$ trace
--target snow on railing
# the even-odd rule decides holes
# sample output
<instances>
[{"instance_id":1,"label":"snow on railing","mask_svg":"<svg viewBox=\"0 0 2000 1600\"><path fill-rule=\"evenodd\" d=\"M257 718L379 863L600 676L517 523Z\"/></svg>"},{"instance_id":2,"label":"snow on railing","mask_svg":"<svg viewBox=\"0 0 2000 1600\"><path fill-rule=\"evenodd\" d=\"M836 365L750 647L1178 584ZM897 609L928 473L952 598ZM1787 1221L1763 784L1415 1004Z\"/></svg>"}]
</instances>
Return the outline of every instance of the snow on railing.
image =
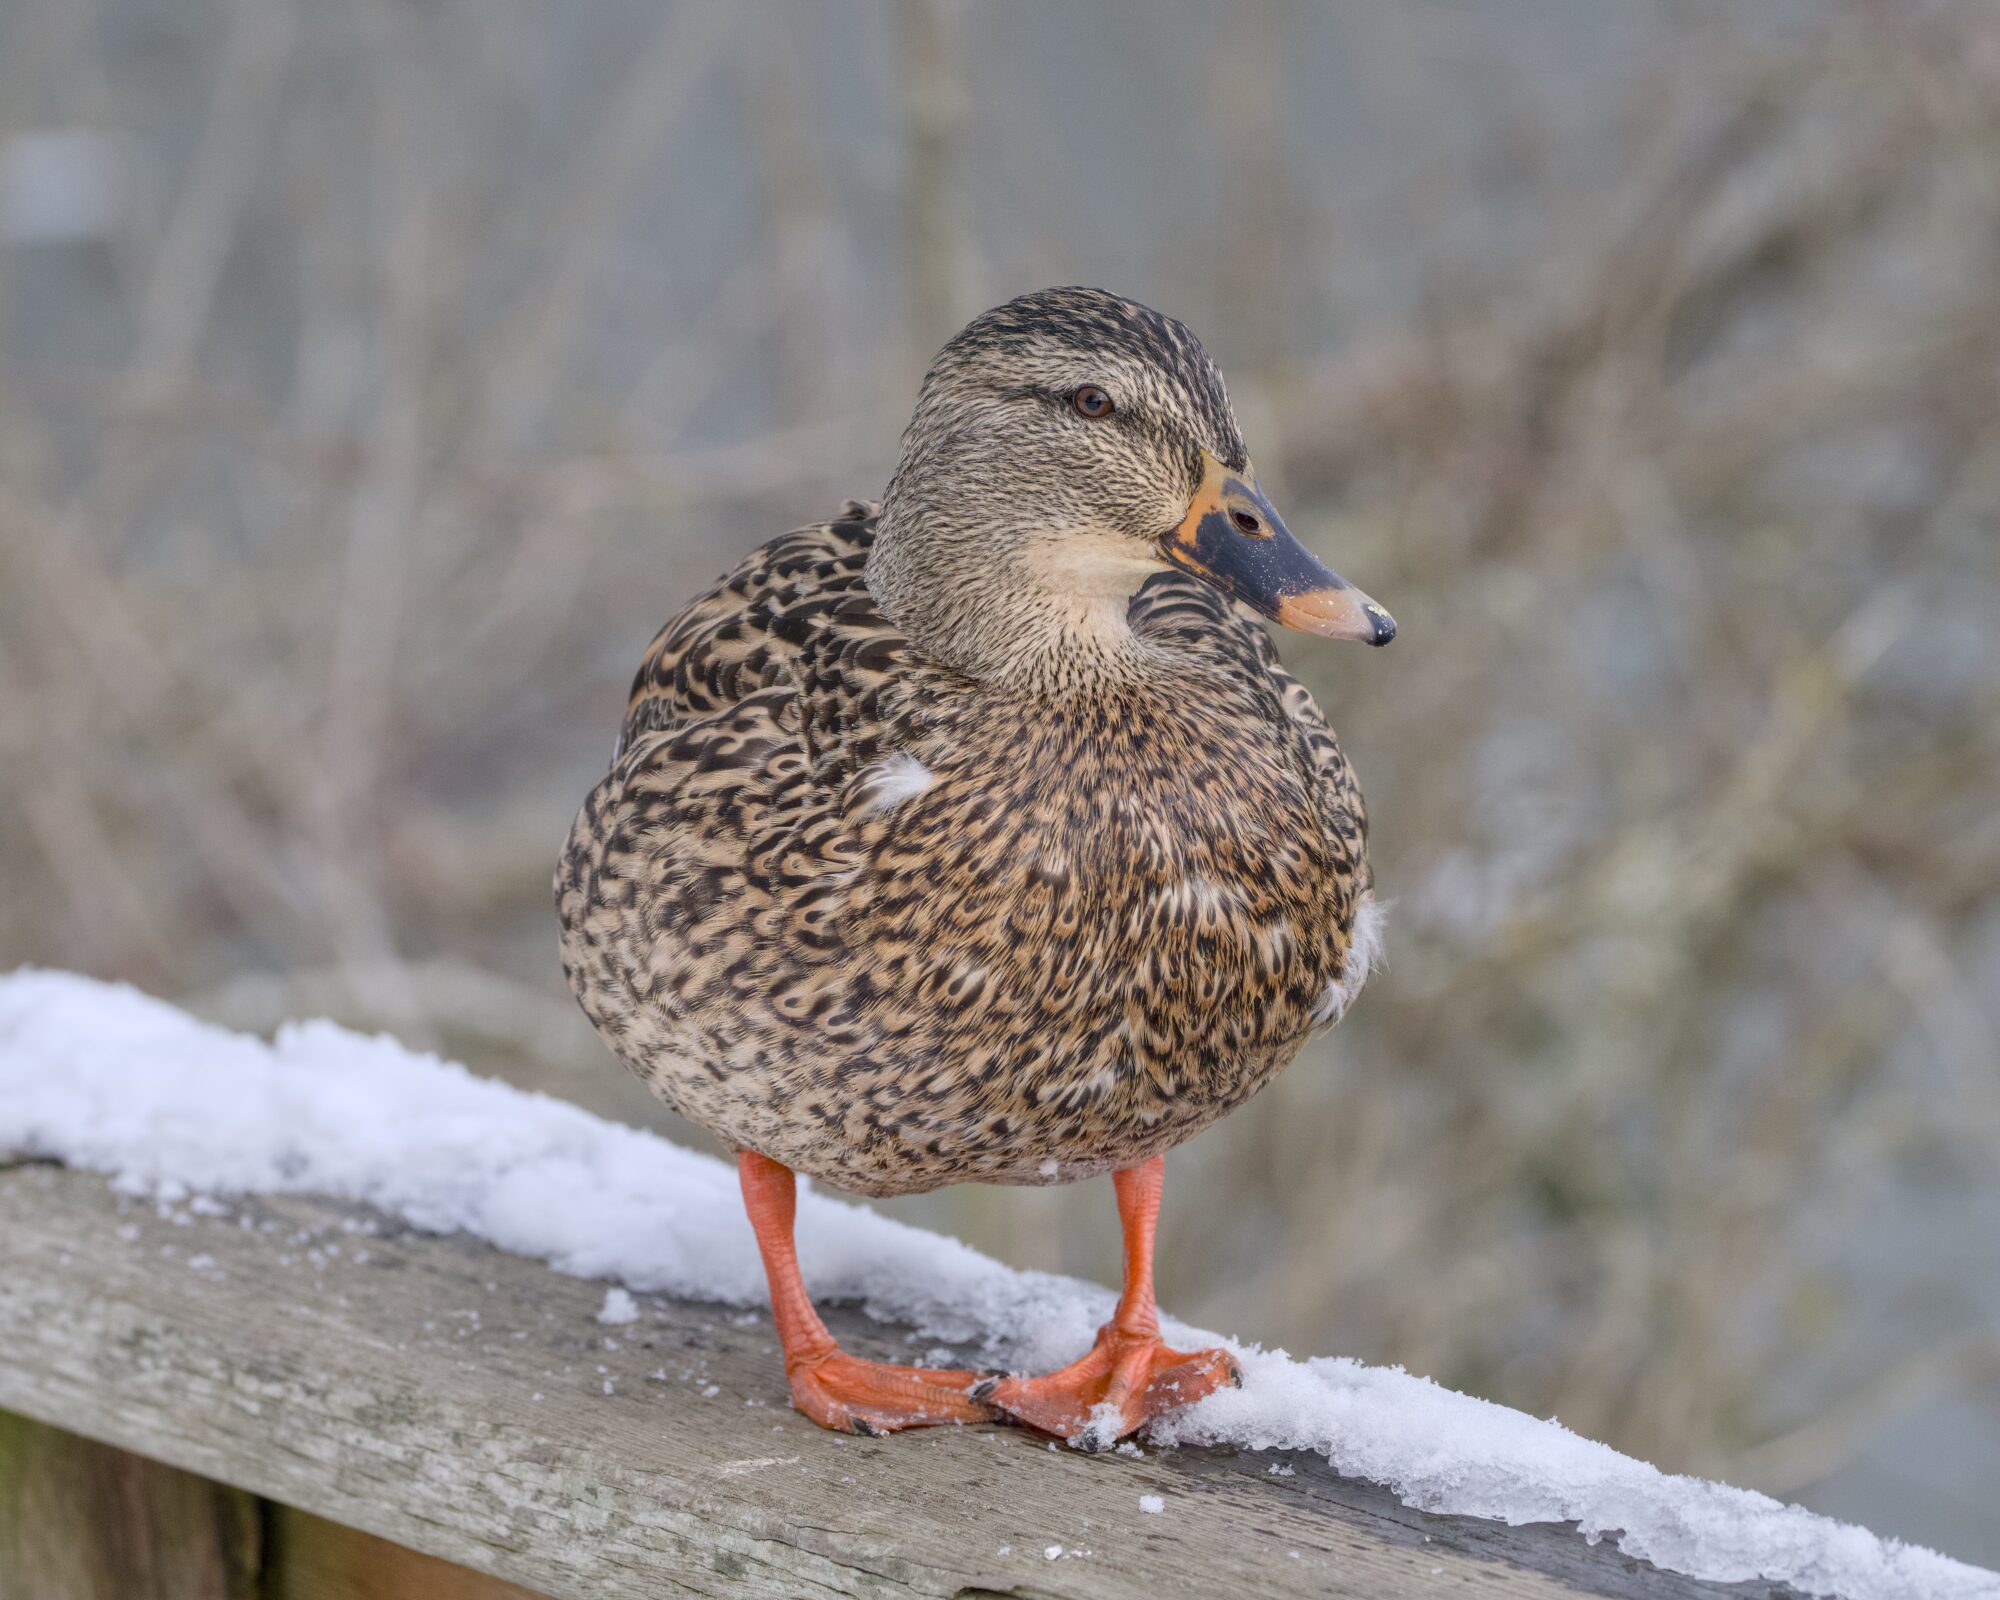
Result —
<instances>
[{"instance_id":1,"label":"snow on railing","mask_svg":"<svg viewBox=\"0 0 2000 1600\"><path fill-rule=\"evenodd\" d=\"M317 1247L311 1296L342 1296L333 1262L367 1258L371 1213L435 1235L466 1235L596 1284L560 1291L588 1303L588 1333L564 1332L564 1377L616 1392L624 1367L581 1359L579 1341L612 1353L685 1313L672 1305L761 1307L763 1278L729 1167L653 1136L324 1021L287 1026L271 1043L214 1028L130 989L57 973L25 971L0 979L0 1154L14 1152L108 1175L129 1216L90 1233L50 1228L80 1274L111 1273L135 1303L155 1294L110 1257L139 1217L235 1224L242 1248L177 1251L142 1263L153 1275L180 1273L183 1292L218 1292ZM1193 1406L1142 1443L1148 1463L1173 1461L1163 1445L1213 1445L1323 1457L1340 1477L1381 1485L1423 1513L1513 1525L1563 1523L1666 1571L1713 1583L1753 1579L1861 1600L2000 1595L1999 1576L1746 1491L1662 1472L1548 1422L1444 1389L1422 1378L1339 1359L1299 1360L1170 1322L1168 1339L1183 1346L1222 1341L1238 1352L1247 1382ZM859 1302L870 1316L988 1367L1056 1366L1082 1350L1113 1304L1110 1290L1049 1274L1013 1271L958 1243L809 1192L799 1207L800 1251L816 1298ZM828 1459L838 1443L789 1414L767 1334L744 1334L744 1361L763 1363L754 1432L783 1439L742 1461ZM0 1344L0 1403L50 1416L55 1392L86 1408L88 1385L45 1336L32 1363ZM469 1384L482 1378L481 1348L511 1361L544 1338L540 1324L499 1334L489 1309L437 1305L418 1327L460 1319ZM316 1196L345 1205L313 1213L361 1233L343 1258L339 1242L286 1249L270 1196ZM899 1470L933 1458L930 1435L872 1442L869 1460ZM1131 1471L1133 1457L1101 1463L1061 1451L1064 1497L1094 1492L1088 1473ZM531 1434L559 1380L552 1366L545 1387L491 1402ZM1034 1548L1037 1563L1118 1544L1107 1528ZM507 1264L509 1287L530 1307L554 1294L526 1263ZM549 1577L517 1551L488 1570ZM181 1463L226 1480L226 1450ZM231 1350L254 1357L261 1330L233 1330ZM1231 1559L1299 1560L1274 1542ZM661 1388L653 1402L661 1429L682 1425ZM1164 1522L1146 1503L1132 1519L1136 1538ZM701 1365L677 1359L650 1376L660 1385ZM1003 1567L1022 1553L996 1544L979 1558ZM167 1326L181 1312L162 1302L148 1314ZM46 1188L48 1197L79 1195L67 1178ZM1539 1537L1584 1548L1570 1533L1547 1529ZM33 1217L33 1197L12 1196L19 1217ZM397 1536L396 1517L361 1523ZM616 1475L616 1450L592 1469ZM144 1428L128 1447L152 1454ZM281 1469L275 1487L302 1493Z\"/></svg>"}]
</instances>

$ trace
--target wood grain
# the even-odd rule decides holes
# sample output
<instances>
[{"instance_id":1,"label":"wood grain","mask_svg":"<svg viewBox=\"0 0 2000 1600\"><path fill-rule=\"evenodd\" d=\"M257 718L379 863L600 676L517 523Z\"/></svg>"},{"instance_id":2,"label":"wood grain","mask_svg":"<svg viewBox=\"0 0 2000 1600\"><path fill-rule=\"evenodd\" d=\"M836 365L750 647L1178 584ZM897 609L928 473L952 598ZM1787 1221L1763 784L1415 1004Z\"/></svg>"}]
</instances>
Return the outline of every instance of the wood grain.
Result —
<instances>
[{"instance_id":1,"label":"wood grain","mask_svg":"<svg viewBox=\"0 0 2000 1600\"><path fill-rule=\"evenodd\" d=\"M0 1170L0 1406L554 1597L757 1596L1402 1596L1474 1589L1495 1599L1581 1593L1651 1597L1778 1593L1769 1585L1713 1586L1662 1573L1564 1530L1422 1515L1306 1456L1183 1450L1092 1457L998 1427L861 1439L824 1434L789 1411L767 1316L641 1296L642 1320L610 1329L595 1322L604 1285L571 1279L465 1238L425 1236L358 1209L303 1198L233 1202L218 1216L116 1198L101 1179L43 1165ZM910 1356L910 1336L834 1307L834 1329L862 1354ZM1147 1494L1163 1496L1164 1514L1141 1512Z\"/></svg>"},{"instance_id":2,"label":"wood grain","mask_svg":"<svg viewBox=\"0 0 2000 1600\"><path fill-rule=\"evenodd\" d=\"M0 1411L0 1596L8 1600L412 1600L539 1600L534 1592L374 1536L14 1414Z\"/></svg>"},{"instance_id":3,"label":"wood grain","mask_svg":"<svg viewBox=\"0 0 2000 1600\"><path fill-rule=\"evenodd\" d=\"M253 1496L167 1466L0 1411L0 1598L26 1600L259 1600L261 1522Z\"/></svg>"},{"instance_id":4,"label":"wood grain","mask_svg":"<svg viewBox=\"0 0 2000 1600\"><path fill-rule=\"evenodd\" d=\"M259 1600L543 1600L531 1590L290 1507L271 1505L267 1517L268 1535Z\"/></svg>"}]
</instances>

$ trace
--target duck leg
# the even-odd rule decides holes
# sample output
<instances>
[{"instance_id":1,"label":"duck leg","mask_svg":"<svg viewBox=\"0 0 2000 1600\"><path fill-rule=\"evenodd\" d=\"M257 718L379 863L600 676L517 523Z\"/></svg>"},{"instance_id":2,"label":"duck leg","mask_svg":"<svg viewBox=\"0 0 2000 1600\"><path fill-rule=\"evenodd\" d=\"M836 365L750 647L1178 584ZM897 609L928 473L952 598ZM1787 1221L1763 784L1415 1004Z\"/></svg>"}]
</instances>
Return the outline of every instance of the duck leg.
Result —
<instances>
[{"instance_id":1,"label":"duck leg","mask_svg":"<svg viewBox=\"0 0 2000 1600\"><path fill-rule=\"evenodd\" d=\"M970 1399L967 1391L983 1380L982 1374L864 1362L842 1352L812 1305L799 1270L794 1244L795 1178L790 1168L746 1149L738 1152L739 1176L746 1206L766 1269L775 1323L795 1408L823 1428L870 1435L914 1426L996 1420L996 1408Z\"/></svg>"},{"instance_id":2,"label":"duck leg","mask_svg":"<svg viewBox=\"0 0 2000 1600\"><path fill-rule=\"evenodd\" d=\"M1220 1348L1191 1353L1171 1349L1161 1341L1153 1277L1154 1240L1164 1178L1164 1157L1156 1156L1138 1166L1112 1175L1125 1238L1124 1286L1114 1318L1099 1330L1092 1350L1075 1363L1045 1376L1004 1378L976 1392L1014 1420L1096 1449L1105 1448L1163 1413L1201 1398L1224 1385L1241 1386L1241 1373L1232 1355Z\"/></svg>"}]
</instances>

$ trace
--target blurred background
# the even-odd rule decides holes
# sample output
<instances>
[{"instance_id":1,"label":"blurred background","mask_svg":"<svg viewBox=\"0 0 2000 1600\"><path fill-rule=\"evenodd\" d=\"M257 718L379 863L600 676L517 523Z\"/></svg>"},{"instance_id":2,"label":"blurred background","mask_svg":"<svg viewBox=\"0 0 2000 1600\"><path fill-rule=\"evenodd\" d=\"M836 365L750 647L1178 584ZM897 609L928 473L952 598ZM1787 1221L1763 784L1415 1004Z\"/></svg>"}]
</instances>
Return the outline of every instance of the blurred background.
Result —
<instances>
[{"instance_id":1,"label":"blurred background","mask_svg":"<svg viewBox=\"0 0 2000 1600\"><path fill-rule=\"evenodd\" d=\"M1266 483L1305 540L1395 611L1404 636L1386 653L1289 641L1363 779L1392 956L1348 1021L1260 1099L1174 1157L1160 1273L1177 1313L1267 1343L1405 1365L1683 1470L1719 1475L1991 1563L2000 1553L2000 348L2000 8L1971 0L1718 4L1599 0L1112 5L471 0L0 0L0 965L41 962L129 980L239 1027L328 1012L699 1144L622 1072L574 1010L557 969L548 876L574 808L607 761L629 675L655 626L755 542L881 489L927 357L970 314L1032 286L1101 283L1183 317L1220 359ZM887 1208L1027 1265L1114 1278L1109 1187L1042 1191L963 1189Z\"/></svg>"}]
</instances>

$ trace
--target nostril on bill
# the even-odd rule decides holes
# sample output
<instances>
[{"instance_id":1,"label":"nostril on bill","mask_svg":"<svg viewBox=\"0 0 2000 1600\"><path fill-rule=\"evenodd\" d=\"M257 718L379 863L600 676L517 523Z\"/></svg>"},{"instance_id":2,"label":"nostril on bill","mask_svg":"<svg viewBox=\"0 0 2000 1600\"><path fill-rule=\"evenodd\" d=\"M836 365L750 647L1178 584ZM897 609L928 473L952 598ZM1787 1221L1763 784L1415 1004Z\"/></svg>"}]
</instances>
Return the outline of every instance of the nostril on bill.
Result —
<instances>
[{"instance_id":1,"label":"nostril on bill","mask_svg":"<svg viewBox=\"0 0 2000 1600\"><path fill-rule=\"evenodd\" d=\"M1261 520L1253 513L1246 510L1236 509L1231 512L1232 520L1241 533L1252 536L1262 536L1265 532Z\"/></svg>"}]
</instances>

